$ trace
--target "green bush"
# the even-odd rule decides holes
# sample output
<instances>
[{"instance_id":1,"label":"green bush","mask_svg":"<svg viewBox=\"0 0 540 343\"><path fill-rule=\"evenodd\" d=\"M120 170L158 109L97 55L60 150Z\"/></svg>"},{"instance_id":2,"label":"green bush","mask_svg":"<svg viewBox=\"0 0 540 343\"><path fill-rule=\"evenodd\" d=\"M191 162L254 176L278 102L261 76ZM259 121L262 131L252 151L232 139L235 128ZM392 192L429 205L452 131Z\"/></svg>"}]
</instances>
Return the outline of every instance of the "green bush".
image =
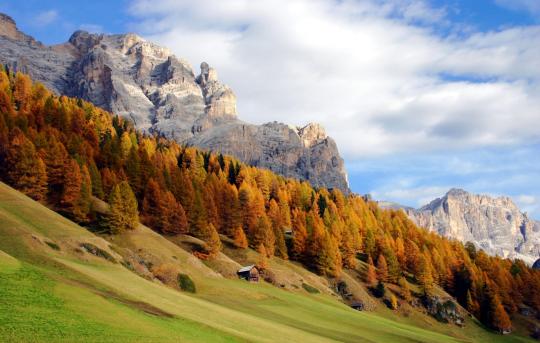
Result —
<instances>
[{"instance_id":1,"label":"green bush","mask_svg":"<svg viewBox=\"0 0 540 343\"><path fill-rule=\"evenodd\" d=\"M189 276L190 275L180 273L179 275L178 273L178 284L181 290L192 293L196 293L196 289L195 284Z\"/></svg>"},{"instance_id":2,"label":"green bush","mask_svg":"<svg viewBox=\"0 0 540 343\"><path fill-rule=\"evenodd\" d=\"M308 292L313 294L317 294L321 292L316 288L308 284L304 283L302 283L302 287Z\"/></svg>"},{"instance_id":3,"label":"green bush","mask_svg":"<svg viewBox=\"0 0 540 343\"><path fill-rule=\"evenodd\" d=\"M87 251L87 252L99 257L103 258L111 262L116 263L117 263L113 256L106 251L92 244L88 243L82 243L79 245Z\"/></svg>"},{"instance_id":4,"label":"green bush","mask_svg":"<svg viewBox=\"0 0 540 343\"><path fill-rule=\"evenodd\" d=\"M48 246L54 250L59 251L60 249L60 248L56 243L48 241L45 241L45 242Z\"/></svg>"}]
</instances>

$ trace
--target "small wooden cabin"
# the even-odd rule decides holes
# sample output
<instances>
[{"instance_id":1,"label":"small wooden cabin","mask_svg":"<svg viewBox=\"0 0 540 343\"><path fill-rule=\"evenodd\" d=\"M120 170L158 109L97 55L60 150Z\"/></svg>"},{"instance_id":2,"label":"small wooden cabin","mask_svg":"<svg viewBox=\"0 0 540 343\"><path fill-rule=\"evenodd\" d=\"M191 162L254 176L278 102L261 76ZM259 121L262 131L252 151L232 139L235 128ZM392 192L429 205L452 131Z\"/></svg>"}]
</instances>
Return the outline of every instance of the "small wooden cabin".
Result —
<instances>
[{"instance_id":1,"label":"small wooden cabin","mask_svg":"<svg viewBox=\"0 0 540 343\"><path fill-rule=\"evenodd\" d=\"M238 270L237 274L241 279L245 279L246 281L257 282L259 281L259 272L255 265L250 265L242 268Z\"/></svg>"}]
</instances>

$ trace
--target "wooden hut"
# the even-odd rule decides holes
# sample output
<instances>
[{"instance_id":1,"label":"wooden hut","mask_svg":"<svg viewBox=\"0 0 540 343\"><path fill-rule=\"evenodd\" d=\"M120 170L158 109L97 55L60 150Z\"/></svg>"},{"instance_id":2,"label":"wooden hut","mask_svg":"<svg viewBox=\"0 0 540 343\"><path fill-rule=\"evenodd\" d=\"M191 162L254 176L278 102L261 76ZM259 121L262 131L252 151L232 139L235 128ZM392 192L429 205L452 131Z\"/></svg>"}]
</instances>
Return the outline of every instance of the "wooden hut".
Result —
<instances>
[{"instance_id":1,"label":"wooden hut","mask_svg":"<svg viewBox=\"0 0 540 343\"><path fill-rule=\"evenodd\" d=\"M245 279L246 281L257 282L259 281L259 272L255 265L251 265L243 267L237 271L237 275L242 279Z\"/></svg>"}]
</instances>

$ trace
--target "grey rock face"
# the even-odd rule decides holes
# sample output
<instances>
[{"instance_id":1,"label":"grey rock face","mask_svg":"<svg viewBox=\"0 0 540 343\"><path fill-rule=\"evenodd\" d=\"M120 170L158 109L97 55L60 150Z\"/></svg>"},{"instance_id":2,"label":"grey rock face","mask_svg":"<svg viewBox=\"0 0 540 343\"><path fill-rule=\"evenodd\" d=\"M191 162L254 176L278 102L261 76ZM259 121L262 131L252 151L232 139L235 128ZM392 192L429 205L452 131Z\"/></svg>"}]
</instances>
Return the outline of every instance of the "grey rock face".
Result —
<instances>
[{"instance_id":1,"label":"grey rock face","mask_svg":"<svg viewBox=\"0 0 540 343\"><path fill-rule=\"evenodd\" d=\"M540 253L540 223L529 218L526 213L522 213L509 197L492 198L486 195L472 194L460 189L451 189L448 193L417 210L406 210L409 216L419 225L447 237L456 239L465 242L470 241L480 248L484 249L488 254L512 258L520 258L531 264L537 259Z\"/></svg>"},{"instance_id":2,"label":"grey rock face","mask_svg":"<svg viewBox=\"0 0 540 343\"><path fill-rule=\"evenodd\" d=\"M219 81L216 71L203 61L200 67L200 74L196 76L192 67L187 61L177 58L167 49L147 41L134 34L106 35L78 31L64 44L48 47L19 31L10 17L0 13L0 62L12 69L30 74L32 78L43 83L56 93L82 98L116 114L132 120L139 129L163 134L180 142L232 155L250 164L270 169L285 176L299 178L310 182L314 185L340 189L348 193L348 184L343 161L334 142L318 124L312 124L299 128L276 123L254 125L243 122L237 118L236 96L230 88Z\"/></svg>"}]
</instances>

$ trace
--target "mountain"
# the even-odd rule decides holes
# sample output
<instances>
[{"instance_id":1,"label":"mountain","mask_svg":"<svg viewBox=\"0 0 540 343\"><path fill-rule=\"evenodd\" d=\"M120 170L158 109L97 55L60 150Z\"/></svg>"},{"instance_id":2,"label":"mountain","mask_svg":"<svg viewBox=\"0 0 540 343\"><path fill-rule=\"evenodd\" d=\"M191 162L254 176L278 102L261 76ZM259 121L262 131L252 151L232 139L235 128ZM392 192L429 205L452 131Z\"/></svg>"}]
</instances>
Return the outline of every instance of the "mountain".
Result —
<instances>
[{"instance_id":1,"label":"mountain","mask_svg":"<svg viewBox=\"0 0 540 343\"><path fill-rule=\"evenodd\" d=\"M471 242L491 255L499 255L505 257L520 258L531 264L539 257L540 249L540 223L529 218L526 213L523 213L509 197L501 197L495 198L485 195L473 194L460 189L451 189L442 197L436 199L417 210L411 209L404 209L410 218L418 225L438 233L446 237L458 239L463 242Z\"/></svg>"},{"instance_id":2,"label":"mountain","mask_svg":"<svg viewBox=\"0 0 540 343\"><path fill-rule=\"evenodd\" d=\"M192 145L232 155L251 165L266 168L286 176L309 181L312 185L349 191L343 160L340 156L335 141L327 135L320 125L312 123L300 128L276 122L259 125L250 124L240 120L237 115L235 94L229 87L219 81L216 70L203 61L198 76L188 62L175 56L168 50L133 34L104 35L78 31L73 34L68 42L53 46L46 46L18 30L13 19L0 13L0 63L7 65L10 69L24 72L56 93L85 99L100 107L132 120L139 129L148 132L160 133L183 144Z\"/></svg>"}]
</instances>

